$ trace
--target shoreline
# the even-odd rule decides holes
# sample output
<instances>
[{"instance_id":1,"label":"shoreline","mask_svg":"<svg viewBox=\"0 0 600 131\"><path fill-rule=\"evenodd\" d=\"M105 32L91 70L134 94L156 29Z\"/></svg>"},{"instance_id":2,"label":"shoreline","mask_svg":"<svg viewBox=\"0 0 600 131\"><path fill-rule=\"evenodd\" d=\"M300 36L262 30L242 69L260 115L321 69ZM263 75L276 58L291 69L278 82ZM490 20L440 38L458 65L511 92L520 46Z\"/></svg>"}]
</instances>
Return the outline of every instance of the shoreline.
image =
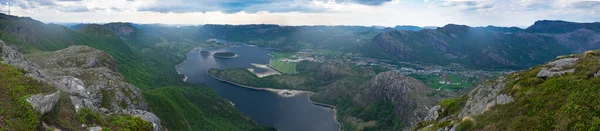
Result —
<instances>
[{"instance_id":1,"label":"shoreline","mask_svg":"<svg viewBox=\"0 0 600 131\"><path fill-rule=\"evenodd\" d=\"M315 102L310 99L312 95L316 93L309 91L303 91L303 93L307 93L308 95L307 100L314 105L333 109L334 115L333 115L335 123L338 125L338 131L342 131L342 126L338 120L337 117L337 107L332 105L323 103ZM257 90L261 90L268 91L276 90L278 89L266 88L260 88L247 86L228 81L223 80L212 75L208 73L207 69L207 74L211 77L217 80L231 84L241 87L246 88ZM203 47L196 47L185 54L185 59L179 64L175 66L175 69L179 75L183 75L184 77L183 81L186 82L187 78L186 74L181 74L179 70L178 69L181 65L187 61L188 54L196 50L203 49ZM273 48L265 48L268 49L280 50L281 49ZM228 100L231 104L235 107L234 103ZM273 92L276 93L281 96L282 95L277 92ZM274 69L272 70L274 70L279 73L281 73L280 72ZM273 55L269 53L272 57L274 57ZM270 58L269 63L270 65L271 60ZM271 90L266 90L268 89L273 89Z\"/></svg>"},{"instance_id":2,"label":"shoreline","mask_svg":"<svg viewBox=\"0 0 600 131\"><path fill-rule=\"evenodd\" d=\"M262 68L268 70L270 70L264 73L259 73L253 72L255 71L251 68L247 69L251 72L260 78L267 77L265 76L278 75L282 75L282 73L276 70L271 68L267 65L258 64L254 63L249 63L252 65L258 68Z\"/></svg>"},{"instance_id":3,"label":"shoreline","mask_svg":"<svg viewBox=\"0 0 600 131\"><path fill-rule=\"evenodd\" d=\"M234 54L236 55L230 57L218 56L213 54L212 56L217 58L226 59L230 59L238 57L238 54Z\"/></svg>"},{"instance_id":4,"label":"shoreline","mask_svg":"<svg viewBox=\"0 0 600 131\"><path fill-rule=\"evenodd\" d=\"M294 90L284 89L280 89L266 88L262 88L249 86L243 85L229 81L218 78L212 75L207 71L206 73L211 77L217 80L231 84L235 85L240 87L247 88L255 90L261 90L274 92L283 97L292 97L296 95L303 94L305 93L308 94L308 98L307 96L308 101L314 105L323 107L330 108L333 110L334 114L334 120L338 126L338 131L341 131L341 125L337 119L337 107L332 105L318 102L313 101L309 98L315 93L311 91ZM278 90L297 91L299 91L295 94L289 95L279 94L281 93L277 92Z\"/></svg>"},{"instance_id":5,"label":"shoreline","mask_svg":"<svg viewBox=\"0 0 600 131\"><path fill-rule=\"evenodd\" d=\"M308 91L297 90L285 89L280 89L266 88L262 88L249 86L243 85L226 80L221 79L216 77L207 72L206 73L211 77L219 81L225 82L231 84L242 87L256 90L260 90L269 91L277 94L283 97L292 97L301 94L314 94L314 92Z\"/></svg>"}]
</instances>

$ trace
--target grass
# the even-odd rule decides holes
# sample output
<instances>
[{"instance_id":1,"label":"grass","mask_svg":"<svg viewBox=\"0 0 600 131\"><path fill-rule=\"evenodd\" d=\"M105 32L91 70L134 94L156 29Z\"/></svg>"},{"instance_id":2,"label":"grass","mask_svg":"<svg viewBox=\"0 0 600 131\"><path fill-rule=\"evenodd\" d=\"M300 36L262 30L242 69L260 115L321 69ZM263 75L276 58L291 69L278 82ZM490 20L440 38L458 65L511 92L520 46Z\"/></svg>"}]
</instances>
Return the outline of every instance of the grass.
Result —
<instances>
[{"instance_id":1,"label":"grass","mask_svg":"<svg viewBox=\"0 0 600 131\"><path fill-rule=\"evenodd\" d=\"M10 65L4 64L0 64L0 87L0 107L3 107L0 110L0 130L35 130L40 121L41 115L35 111L30 103L25 100L29 97L34 94L53 92L54 89L49 85L38 81L32 78L25 76L26 71Z\"/></svg>"},{"instance_id":2,"label":"grass","mask_svg":"<svg viewBox=\"0 0 600 131\"><path fill-rule=\"evenodd\" d=\"M282 73L287 74L294 74L296 73L296 69L297 63L291 62L284 62L279 59L285 58L290 59L294 59L291 57L295 54L291 53L275 52L271 54L275 55L274 56L269 65L269 67L270 67Z\"/></svg>"},{"instance_id":3,"label":"grass","mask_svg":"<svg viewBox=\"0 0 600 131\"><path fill-rule=\"evenodd\" d=\"M445 80L440 77L442 76L436 75L430 75L412 74L407 75L409 76L419 80L424 83L429 87L437 89L455 90L467 88L470 88L474 86L472 79L476 79L474 78L467 78L461 77L455 74L448 74L448 76L449 80L453 83L449 84L443 84L439 82Z\"/></svg>"},{"instance_id":4,"label":"grass","mask_svg":"<svg viewBox=\"0 0 600 131\"><path fill-rule=\"evenodd\" d=\"M84 123L91 126L99 126L104 129L113 130L134 131L132 130L141 131L149 131L153 130L152 124L146 121L145 121L138 117L132 116L127 115L117 114L104 115L93 111L89 108L84 107L79 110L75 115L80 123Z\"/></svg>"},{"instance_id":5,"label":"grass","mask_svg":"<svg viewBox=\"0 0 600 131\"><path fill-rule=\"evenodd\" d=\"M295 74L296 72L296 67L297 63L289 62L284 62L277 59L278 60L272 60L268 67L270 67L282 73L287 74Z\"/></svg>"},{"instance_id":6,"label":"grass","mask_svg":"<svg viewBox=\"0 0 600 131\"><path fill-rule=\"evenodd\" d=\"M600 95L600 79L593 76L600 68L600 55L599 51L591 51L582 55L574 56L579 58L574 67L576 72L548 78L537 78L536 75L543 66L538 66L528 70L507 75L509 82L501 93L510 95L514 98L514 102L502 105L497 105L480 115L473 116L472 119L462 119L458 125L457 130L558 130L600 130L600 100L597 95ZM451 105L457 100L452 100L444 101L439 104ZM447 106L446 110L451 110L451 106ZM422 127L429 124L420 124Z\"/></svg>"},{"instance_id":7,"label":"grass","mask_svg":"<svg viewBox=\"0 0 600 131\"><path fill-rule=\"evenodd\" d=\"M235 130L263 129L263 127L252 121L239 122L247 119L239 117L228 117L232 114L243 115L234 108L220 108L222 112L231 112L231 114L217 113L211 110L212 106L202 106L193 103L215 101L223 101L222 98L208 88L201 88L198 94L187 94L182 91L171 91L166 94L155 90L168 88L163 90L174 90L171 86L188 85L180 80L184 77L177 73L174 67L185 59L185 53L202 44L203 39L192 34L199 31L195 29L186 30L166 27L150 27L137 30L128 36L121 37L99 25L73 30L59 26L46 25L38 21L22 18L1 19L0 22L5 22L8 27L1 29L0 38L20 52L28 53L63 49L71 45L86 45L105 52L113 57L118 66L118 71L130 83L141 89L146 99L156 96L170 96L168 97L159 97L171 102L161 102L157 99L147 100L150 111L156 114L160 119L177 121L181 123L201 123L189 126L185 124L181 127L191 127L189 128L179 128L180 125L164 122L164 127L170 130L223 130L230 129ZM49 115L44 118L54 126L68 130L86 130L81 128L81 124L77 118L65 117L73 114L74 109L60 107L60 111L54 111L53 115ZM26 122L14 119L8 122L20 124L17 128L5 126L7 122L3 117L0 127L9 130L31 130L25 126ZM0 105L2 114L12 115L13 110ZM100 106L109 106L112 97L105 97ZM203 118L195 114L213 114L218 116ZM184 114L189 117L173 117L169 119L170 115L177 116L176 114ZM12 31L12 29L23 29L25 33ZM183 97L188 99L173 102L174 99ZM105 91L103 96L113 96L115 95ZM26 114L27 109L19 109L23 112L17 115ZM204 97L201 102L192 98ZM172 107L186 107L171 111ZM203 123L212 126L202 126ZM0 104L8 104L1 101ZM124 125L131 125L129 122ZM0 86L5 86L3 82ZM253 127L246 125L254 125Z\"/></svg>"}]
</instances>

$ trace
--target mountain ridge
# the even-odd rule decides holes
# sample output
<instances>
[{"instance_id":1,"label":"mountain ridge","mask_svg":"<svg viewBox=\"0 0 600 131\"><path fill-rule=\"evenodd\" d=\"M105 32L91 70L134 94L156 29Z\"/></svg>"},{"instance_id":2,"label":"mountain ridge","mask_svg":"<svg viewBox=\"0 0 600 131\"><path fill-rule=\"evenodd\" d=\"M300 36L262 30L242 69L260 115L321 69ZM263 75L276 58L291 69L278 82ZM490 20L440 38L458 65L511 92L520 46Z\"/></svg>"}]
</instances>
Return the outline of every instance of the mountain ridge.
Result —
<instances>
[{"instance_id":1,"label":"mountain ridge","mask_svg":"<svg viewBox=\"0 0 600 131\"><path fill-rule=\"evenodd\" d=\"M594 130L599 128L597 124L598 120L597 107L593 103L597 103L598 83L598 77L600 73L600 50L587 51L583 54L576 54L564 56L535 67L523 71L512 73L500 78L491 80L479 86L461 98L446 100L439 103L438 108L432 108L426 120L415 126L412 130L440 130L444 131L451 130Z\"/></svg>"}]
</instances>

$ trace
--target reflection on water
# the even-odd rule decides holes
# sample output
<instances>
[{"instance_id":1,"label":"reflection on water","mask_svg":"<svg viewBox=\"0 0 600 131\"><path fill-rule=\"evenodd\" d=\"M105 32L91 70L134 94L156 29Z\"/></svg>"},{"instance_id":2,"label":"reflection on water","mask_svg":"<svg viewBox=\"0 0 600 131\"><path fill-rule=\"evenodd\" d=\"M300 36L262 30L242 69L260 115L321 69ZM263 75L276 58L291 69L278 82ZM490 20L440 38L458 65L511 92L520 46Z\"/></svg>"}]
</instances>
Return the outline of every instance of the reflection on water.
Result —
<instances>
[{"instance_id":1,"label":"reflection on water","mask_svg":"<svg viewBox=\"0 0 600 131\"><path fill-rule=\"evenodd\" d=\"M252 63L266 65L272 57L267 54L272 50L240 44L235 46L223 48L214 48L198 49L187 54L188 59L177 68L179 72L187 77L186 82L195 83L204 83L214 90L223 97L233 102L236 108L252 119L264 125L271 126L283 131L333 131L338 130L339 126L335 123L333 110L329 108L313 105L308 99L309 95L305 94L297 95L293 97L282 97L274 93L266 91L248 89L219 81L207 75L206 73L208 69L213 68L223 69L228 68L244 68L251 69L257 73L265 73L270 70L252 65ZM229 59L225 59L215 58L211 55L207 56L201 54L202 49L208 51L212 54L219 52L233 52L239 55L237 58Z\"/></svg>"}]
</instances>

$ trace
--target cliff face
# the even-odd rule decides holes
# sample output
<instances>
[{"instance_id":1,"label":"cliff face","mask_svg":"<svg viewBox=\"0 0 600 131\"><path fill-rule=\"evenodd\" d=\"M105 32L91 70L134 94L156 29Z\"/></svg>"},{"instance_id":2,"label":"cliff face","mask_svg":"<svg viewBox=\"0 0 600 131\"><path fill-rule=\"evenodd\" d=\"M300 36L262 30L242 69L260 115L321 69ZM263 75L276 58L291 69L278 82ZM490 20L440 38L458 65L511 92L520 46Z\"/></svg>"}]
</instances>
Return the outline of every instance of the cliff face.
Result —
<instances>
[{"instance_id":1,"label":"cliff face","mask_svg":"<svg viewBox=\"0 0 600 131\"><path fill-rule=\"evenodd\" d=\"M53 107L58 100L60 92L68 94L68 100L70 103L60 105L72 105L72 107L59 107L61 108L74 108L78 114L84 108L103 114L117 114L137 116L153 124L155 131L160 129L160 120L153 114L147 111L147 105L143 98L140 90L127 82L120 74L116 72L117 68L115 63L111 56L101 51L85 46L74 46L58 51L30 55L26 57L18 52L13 50L0 40L0 53L3 59L2 63L10 64L28 71L26 75L43 82L48 83L58 90L60 90L59 94L53 94L45 96L41 95L34 95L30 100L33 106L42 114L57 107ZM54 126L50 124L47 128Z\"/></svg>"},{"instance_id":2,"label":"cliff face","mask_svg":"<svg viewBox=\"0 0 600 131\"><path fill-rule=\"evenodd\" d=\"M361 86L363 91L354 97L354 102L365 107L373 106L376 103L380 101L385 102L389 102L394 106L394 110L393 114L402 119L400 120L406 125L413 125L422 120L427 116L429 108L433 107L445 94L439 94L431 95L436 91L433 89L428 87L421 82L415 79L392 71L388 71L379 74L372 79Z\"/></svg>"}]
</instances>

